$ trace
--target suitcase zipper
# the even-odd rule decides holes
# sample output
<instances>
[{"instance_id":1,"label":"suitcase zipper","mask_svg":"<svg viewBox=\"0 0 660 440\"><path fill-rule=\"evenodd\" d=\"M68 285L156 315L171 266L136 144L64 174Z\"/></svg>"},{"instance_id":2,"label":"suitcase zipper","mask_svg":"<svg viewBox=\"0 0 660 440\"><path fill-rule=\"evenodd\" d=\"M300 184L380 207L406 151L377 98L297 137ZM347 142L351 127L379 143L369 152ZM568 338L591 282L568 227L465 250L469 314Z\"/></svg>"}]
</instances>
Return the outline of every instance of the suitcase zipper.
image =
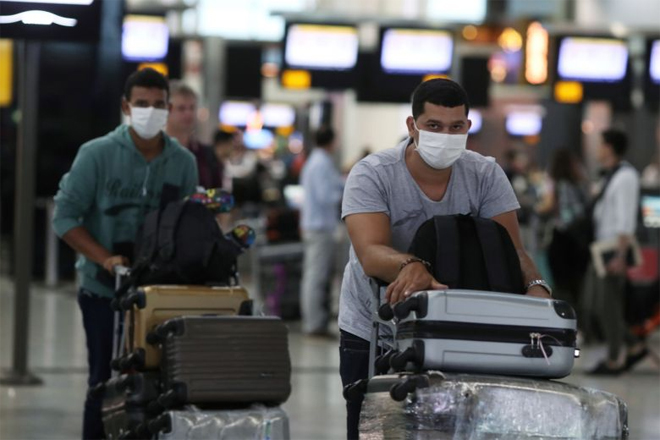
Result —
<instances>
[{"instance_id":1,"label":"suitcase zipper","mask_svg":"<svg viewBox=\"0 0 660 440\"><path fill-rule=\"evenodd\" d=\"M487 324L443 321L408 321L402 323L398 326L396 340L409 339L447 339L492 342L528 344L531 339L532 345L536 345L536 341L542 339L545 346L575 347L576 339L576 331L572 329L563 329L527 326L514 326Z\"/></svg>"}]
</instances>

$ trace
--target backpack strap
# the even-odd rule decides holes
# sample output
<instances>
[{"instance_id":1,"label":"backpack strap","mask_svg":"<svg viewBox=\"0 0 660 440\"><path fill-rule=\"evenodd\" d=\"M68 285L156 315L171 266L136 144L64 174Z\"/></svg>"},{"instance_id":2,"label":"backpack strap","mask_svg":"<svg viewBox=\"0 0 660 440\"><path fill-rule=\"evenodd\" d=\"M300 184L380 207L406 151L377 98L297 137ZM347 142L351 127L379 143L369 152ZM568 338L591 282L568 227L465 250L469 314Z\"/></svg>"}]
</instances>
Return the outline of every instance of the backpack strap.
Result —
<instances>
[{"instance_id":1,"label":"backpack strap","mask_svg":"<svg viewBox=\"0 0 660 440\"><path fill-rule=\"evenodd\" d=\"M496 222L490 219L478 218L472 218L474 222L478 237L480 241L489 283L491 291L500 292L507 292L511 289L508 277L508 271L504 259L504 250L497 226Z\"/></svg>"},{"instance_id":2,"label":"backpack strap","mask_svg":"<svg viewBox=\"0 0 660 440\"><path fill-rule=\"evenodd\" d=\"M457 224L457 220L455 216L436 216L434 219L436 238L436 255L435 276L437 280L451 288L455 288L458 285L460 272L460 263L459 232Z\"/></svg>"},{"instance_id":3,"label":"backpack strap","mask_svg":"<svg viewBox=\"0 0 660 440\"><path fill-rule=\"evenodd\" d=\"M175 233L177 225L187 202L183 201L168 204L162 213L158 227L158 235L157 239L159 256L165 261L169 261L174 257L175 251Z\"/></svg>"}]
</instances>

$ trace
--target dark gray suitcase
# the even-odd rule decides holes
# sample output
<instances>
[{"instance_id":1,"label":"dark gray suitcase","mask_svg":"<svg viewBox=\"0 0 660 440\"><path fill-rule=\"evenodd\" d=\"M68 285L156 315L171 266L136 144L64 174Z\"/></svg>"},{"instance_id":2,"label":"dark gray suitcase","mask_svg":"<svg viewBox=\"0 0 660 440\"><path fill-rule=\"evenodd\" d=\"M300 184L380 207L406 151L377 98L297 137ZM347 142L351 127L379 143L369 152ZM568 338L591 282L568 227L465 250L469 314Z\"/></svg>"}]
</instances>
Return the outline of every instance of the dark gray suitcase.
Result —
<instances>
[{"instance_id":1,"label":"dark gray suitcase","mask_svg":"<svg viewBox=\"0 0 660 440\"><path fill-rule=\"evenodd\" d=\"M372 440L381 439L431 439L474 440L497 439L518 440L549 439L582 440L627 439L628 433L626 404L613 394L554 381L536 379L463 374L445 374L429 372L422 374L398 374L378 376L361 382L356 388L362 388L359 397L364 396L360 418L360 438Z\"/></svg>"},{"instance_id":2,"label":"dark gray suitcase","mask_svg":"<svg viewBox=\"0 0 660 440\"><path fill-rule=\"evenodd\" d=\"M291 365L288 348L288 333L286 325L277 317L225 316L188 316L171 319L157 328L155 340L162 344L163 353L161 366L165 393L158 399L161 404L169 408L185 403L202 404L235 404L262 403L277 405L287 400L291 391Z\"/></svg>"},{"instance_id":3,"label":"dark gray suitcase","mask_svg":"<svg viewBox=\"0 0 660 440\"><path fill-rule=\"evenodd\" d=\"M576 349L577 326L575 313L569 304L562 301L501 293L450 289L441 291L425 291L416 293L406 300L394 306L394 314L398 321L396 327L396 343L399 353L390 356L390 365L395 371L410 370L429 370L553 378L560 378L569 375L573 366L574 358L580 353Z\"/></svg>"},{"instance_id":4,"label":"dark gray suitcase","mask_svg":"<svg viewBox=\"0 0 660 440\"><path fill-rule=\"evenodd\" d=\"M158 415L162 409L156 401L161 391L159 373L137 373L121 375L106 382L97 392L103 391L102 417L107 439L141 439L150 437L147 423L149 419Z\"/></svg>"}]
</instances>

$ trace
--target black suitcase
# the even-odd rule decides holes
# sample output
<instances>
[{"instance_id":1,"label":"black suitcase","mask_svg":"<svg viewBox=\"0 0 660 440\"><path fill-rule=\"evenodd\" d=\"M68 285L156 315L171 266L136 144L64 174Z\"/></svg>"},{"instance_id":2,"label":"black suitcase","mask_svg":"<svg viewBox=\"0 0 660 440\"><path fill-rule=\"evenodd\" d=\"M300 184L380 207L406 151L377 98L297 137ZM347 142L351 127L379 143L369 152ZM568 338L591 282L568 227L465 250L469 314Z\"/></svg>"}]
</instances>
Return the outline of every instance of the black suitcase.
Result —
<instances>
[{"instance_id":1,"label":"black suitcase","mask_svg":"<svg viewBox=\"0 0 660 440\"><path fill-rule=\"evenodd\" d=\"M161 344L163 350L161 364L164 392L159 399L160 404L169 408L185 403L218 405L260 403L276 405L286 401L291 391L291 366L288 349L288 331L283 322L276 317L212 316L188 316L171 319L159 326L151 340Z\"/></svg>"},{"instance_id":2,"label":"black suitcase","mask_svg":"<svg viewBox=\"0 0 660 440\"><path fill-rule=\"evenodd\" d=\"M104 395L102 407L102 417L107 439L134 439L151 438L147 424L150 418L157 416L163 409L155 402L161 391L159 373L137 373L121 375L106 382L102 388Z\"/></svg>"}]
</instances>

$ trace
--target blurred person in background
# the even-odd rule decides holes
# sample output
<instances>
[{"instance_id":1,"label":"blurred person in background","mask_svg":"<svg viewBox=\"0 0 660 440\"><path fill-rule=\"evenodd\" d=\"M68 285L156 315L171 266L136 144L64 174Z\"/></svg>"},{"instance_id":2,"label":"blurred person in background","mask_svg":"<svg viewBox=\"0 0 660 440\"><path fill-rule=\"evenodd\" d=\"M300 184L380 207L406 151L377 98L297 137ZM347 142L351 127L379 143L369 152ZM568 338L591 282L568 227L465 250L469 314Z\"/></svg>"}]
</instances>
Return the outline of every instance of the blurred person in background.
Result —
<instances>
[{"instance_id":1,"label":"blurred person in background","mask_svg":"<svg viewBox=\"0 0 660 440\"><path fill-rule=\"evenodd\" d=\"M78 296L87 343L89 371L88 384L90 388L110 378L114 319L111 301L114 297L115 280L112 276L117 265L129 266L138 229L147 213L158 208L167 193L171 201L194 193L198 178L194 156L174 139L163 133L170 107L168 100L169 87L166 78L151 68L133 73L127 80L121 106L123 113L130 118L130 125L121 125L107 135L90 141L81 146L69 172L62 177L55 200L55 210L52 224L56 234L81 255L76 265L81 280ZM88 394L85 404L82 439L105 439L101 413L102 399Z\"/></svg>"},{"instance_id":2,"label":"blurred person in background","mask_svg":"<svg viewBox=\"0 0 660 440\"><path fill-rule=\"evenodd\" d=\"M597 158L605 174L600 193L596 197L593 213L594 237L597 243L615 239L618 243L615 255L605 263L606 275L600 278L596 273L592 262L587 275L588 284L585 293L586 300L583 308L591 307L595 313L602 332L608 347L608 357L587 373L597 375L616 375L630 368L646 356L648 351L643 343L631 333L625 322L624 297L630 244L636 230L640 187L639 173L627 162L623 160L629 142L624 132L614 129L603 131ZM627 356L623 364L619 360L621 348L625 344L628 348Z\"/></svg>"},{"instance_id":3,"label":"blurred person in background","mask_svg":"<svg viewBox=\"0 0 660 440\"><path fill-rule=\"evenodd\" d=\"M214 136L214 152L219 165L222 184L220 186L224 189L231 192L232 188L232 176L228 166L235 143L235 138L234 133L232 133L222 129L217 131Z\"/></svg>"},{"instance_id":4,"label":"blurred person in background","mask_svg":"<svg viewBox=\"0 0 660 440\"><path fill-rule=\"evenodd\" d=\"M321 127L315 135L315 146L304 165L301 174L301 182L304 192L301 225L304 247L303 275L301 289L302 321L303 332L308 335L319 336L327 336L330 310L329 298L335 259L335 241L334 234L339 223L340 213L340 206L343 190L343 180L334 163L332 154L336 145L334 131L328 127Z\"/></svg>"},{"instance_id":5,"label":"blurred person in background","mask_svg":"<svg viewBox=\"0 0 660 440\"><path fill-rule=\"evenodd\" d=\"M567 148L560 148L554 152L551 162L549 172L550 179L549 190L536 208L538 214L549 218L550 225L552 229L552 237L547 250L549 265L554 283L555 292L554 296L558 299L567 301L577 310L585 273L589 260L589 244L573 226L587 215L588 207L588 199L586 175L578 157Z\"/></svg>"},{"instance_id":6,"label":"blurred person in background","mask_svg":"<svg viewBox=\"0 0 660 440\"><path fill-rule=\"evenodd\" d=\"M198 141L195 136L197 117L198 97L192 88L178 81L171 81L170 88L172 109L169 114L167 122L166 133L177 140L182 145L192 152L196 159L199 175L199 185L205 188L222 188L222 170L214 152L213 148Z\"/></svg>"}]
</instances>

